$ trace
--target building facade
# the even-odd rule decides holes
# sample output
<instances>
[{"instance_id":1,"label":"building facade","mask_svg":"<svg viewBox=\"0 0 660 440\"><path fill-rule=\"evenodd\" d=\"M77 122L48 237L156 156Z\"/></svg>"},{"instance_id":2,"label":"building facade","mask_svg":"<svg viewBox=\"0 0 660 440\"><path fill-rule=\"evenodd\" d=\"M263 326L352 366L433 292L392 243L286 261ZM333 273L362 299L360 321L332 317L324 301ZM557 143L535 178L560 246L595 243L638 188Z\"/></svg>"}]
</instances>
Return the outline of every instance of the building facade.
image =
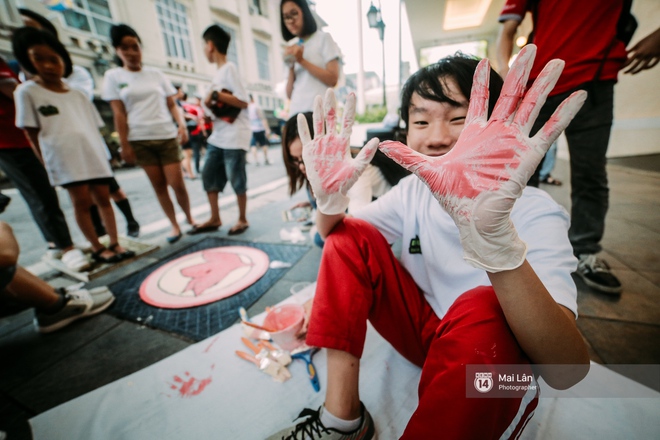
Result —
<instances>
[{"instance_id":1,"label":"building facade","mask_svg":"<svg viewBox=\"0 0 660 440\"><path fill-rule=\"evenodd\" d=\"M281 59L283 44L280 30L279 1L272 0L38 0L0 0L0 54L7 60L12 59L10 38L12 29L22 25L16 8L27 8L46 16L58 29L60 39L70 53L74 63L89 70L95 80L95 95L99 98L104 71L114 66L114 50L110 44L109 29L113 24L124 23L134 28L142 40L144 64L161 69L173 83L179 85L190 95L203 95L208 90L215 67L205 59L201 35L208 26L216 24L228 31L232 38L228 52L228 59L236 64L248 91L265 110L273 110L283 104L284 96L276 92L277 84L284 81L284 65ZM96 100L105 119L109 110Z\"/></svg>"}]
</instances>

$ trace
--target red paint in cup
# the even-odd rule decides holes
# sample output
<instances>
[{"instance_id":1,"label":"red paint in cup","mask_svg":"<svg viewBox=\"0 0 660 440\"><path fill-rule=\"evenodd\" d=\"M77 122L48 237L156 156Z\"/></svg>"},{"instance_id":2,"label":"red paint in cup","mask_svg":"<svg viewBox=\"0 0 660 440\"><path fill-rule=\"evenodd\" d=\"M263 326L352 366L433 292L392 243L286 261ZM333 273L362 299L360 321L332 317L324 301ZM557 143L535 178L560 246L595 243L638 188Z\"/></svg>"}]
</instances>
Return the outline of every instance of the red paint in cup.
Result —
<instances>
[{"instance_id":1,"label":"red paint in cup","mask_svg":"<svg viewBox=\"0 0 660 440\"><path fill-rule=\"evenodd\" d=\"M305 312L303 306L296 304L285 304L273 308L268 312L262 326L277 330L269 333L274 342L279 345L282 349L289 351L296 348L304 343L304 339L300 339L296 336L301 330L303 325Z\"/></svg>"}]
</instances>

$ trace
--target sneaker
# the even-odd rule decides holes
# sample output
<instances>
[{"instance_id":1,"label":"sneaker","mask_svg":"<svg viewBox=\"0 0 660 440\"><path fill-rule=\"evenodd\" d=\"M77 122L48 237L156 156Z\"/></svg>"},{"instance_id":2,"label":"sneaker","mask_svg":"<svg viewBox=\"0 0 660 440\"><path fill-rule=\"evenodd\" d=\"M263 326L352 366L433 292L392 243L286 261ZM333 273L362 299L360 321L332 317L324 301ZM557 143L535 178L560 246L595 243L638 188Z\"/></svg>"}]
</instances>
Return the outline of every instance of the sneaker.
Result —
<instances>
[{"instance_id":1,"label":"sneaker","mask_svg":"<svg viewBox=\"0 0 660 440\"><path fill-rule=\"evenodd\" d=\"M588 286L604 293L615 295L619 295L622 290L622 285L615 275L611 273L611 269L605 261L599 258L594 254L581 254L579 257L578 267L576 272L584 281Z\"/></svg>"},{"instance_id":2,"label":"sneaker","mask_svg":"<svg viewBox=\"0 0 660 440\"><path fill-rule=\"evenodd\" d=\"M62 255L61 260L66 266L68 268L74 271L78 272L83 271L90 268L91 264L89 260L85 255L80 249L75 248L66 252Z\"/></svg>"},{"instance_id":3,"label":"sneaker","mask_svg":"<svg viewBox=\"0 0 660 440\"><path fill-rule=\"evenodd\" d=\"M43 312L36 312L34 321L40 333L48 333L53 332L62 328L76 320L87 317L97 315L106 309L113 303L115 298L111 291L106 287L100 287L90 290L83 289L75 290L67 289L65 296L67 300L66 305L58 312L52 314L48 314Z\"/></svg>"},{"instance_id":4,"label":"sneaker","mask_svg":"<svg viewBox=\"0 0 660 440\"><path fill-rule=\"evenodd\" d=\"M307 418L293 426L280 431L270 436L265 440L316 440L320 439L327 440L369 440L374 439L376 434L373 420L366 408L362 404L362 418L360 426L356 430L349 432L342 432L332 428L327 428L320 422L320 407L317 411L307 408L303 409L296 420L302 418Z\"/></svg>"},{"instance_id":5,"label":"sneaker","mask_svg":"<svg viewBox=\"0 0 660 440\"><path fill-rule=\"evenodd\" d=\"M11 198L10 197L5 195L5 194L0 193L0 213L4 212L6 208L9 204L11 202Z\"/></svg>"},{"instance_id":6,"label":"sneaker","mask_svg":"<svg viewBox=\"0 0 660 440\"><path fill-rule=\"evenodd\" d=\"M140 230L140 226L137 222L133 221L127 223L127 235L134 238L139 236Z\"/></svg>"},{"instance_id":7,"label":"sneaker","mask_svg":"<svg viewBox=\"0 0 660 440\"><path fill-rule=\"evenodd\" d=\"M60 249L53 247L49 247L46 252L44 257L47 259L61 259L63 254L61 249Z\"/></svg>"}]
</instances>

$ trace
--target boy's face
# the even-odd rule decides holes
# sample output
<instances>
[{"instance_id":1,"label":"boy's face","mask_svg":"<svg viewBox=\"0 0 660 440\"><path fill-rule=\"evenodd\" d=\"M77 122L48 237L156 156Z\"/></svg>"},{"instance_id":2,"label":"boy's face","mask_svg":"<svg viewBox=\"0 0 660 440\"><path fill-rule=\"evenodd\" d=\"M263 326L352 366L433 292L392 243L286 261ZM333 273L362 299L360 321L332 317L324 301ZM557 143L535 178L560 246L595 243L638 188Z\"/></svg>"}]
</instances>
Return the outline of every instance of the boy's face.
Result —
<instances>
[{"instance_id":1,"label":"boy's face","mask_svg":"<svg viewBox=\"0 0 660 440\"><path fill-rule=\"evenodd\" d=\"M64 61L58 53L49 46L41 44L39 45L34 45L28 49L28 56L38 75L41 79L47 82L58 82L64 75L65 69L65 65Z\"/></svg>"},{"instance_id":2,"label":"boy's face","mask_svg":"<svg viewBox=\"0 0 660 440\"><path fill-rule=\"evenodd\" d=\"M213 63L213 53L215 49L215 47L211 41L210 40L206 40L205 39L203 49L204 47L204 53L206 58L208 62Z\"/></svg>"},{"instance_id":3,"label":"boy's face","mask_svg":"<svg viewBox=\"0 0 660 440\"><path fill-rule=\"evenodd\" d=\"M141 46L138 38L131 36L126 36L122 38L120 45L116 49L117 56L120 58L124 65L130 69L139 69L141 66L141 59L142 55L141 50Z\"/></svg>"},{"instance_id":4,"label":"boy's face","mask_svg":"<svg viewBox=\"0 0 660 440\"><path fill-rule=\"evenodd\" d=\"M409 107L409 114L407 140L407 145L415 151L428 156L442 156L452 149L464 127L465 118L467 114L468 106L467 98L462 94L453 78L448 77L443 80L447 97L462 104L459 108L448 103L429 100L423 98L415 92L412 95Z\"/></svg>"}]
</instances>

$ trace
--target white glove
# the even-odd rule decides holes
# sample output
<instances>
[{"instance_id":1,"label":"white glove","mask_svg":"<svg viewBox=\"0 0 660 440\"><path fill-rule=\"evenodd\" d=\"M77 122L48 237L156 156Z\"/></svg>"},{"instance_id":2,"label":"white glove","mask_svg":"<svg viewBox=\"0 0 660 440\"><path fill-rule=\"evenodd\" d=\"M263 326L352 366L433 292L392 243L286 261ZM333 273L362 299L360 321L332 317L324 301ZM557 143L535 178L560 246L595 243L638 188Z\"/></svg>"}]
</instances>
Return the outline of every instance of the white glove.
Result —
<instances>
[{"instance_id":1,"label":"white glove","mask_svg":"<svg viewBox=\"0 0 660 440\"><path fill-rule=\"evenodd\" d=\"M488 89L490 68L487 60L482 60L475 71L471 97L464 127L454 147L442 157L430 157L420 154L398 142L384 142L380 147L383 152L424 181L452 218L458 227L465 260L476 267L492 272L514 269L525 261L527 245L520 239L510 218L510 212L550 145L568 125L586 99L586 91L575 92L560 105L546 124L532 139L528 136L542 106L563 70L564 62L560 60L551 60L525 95L525 89L536 52L536 46L528 45L521 51L506 78L501 94L489 120L488 116Z\"/></svg>"},{"instance_id":2,"label":"white glove","mask_svg":"<svg viewBox=\"0 0 660 440\"><path fill-rule=\"evenodd\" d=\"M303 145L303 159L307 177L311 185L316 198L318 211L327 215L343 214L348 206L350 200L345 194L358 179L375 154L379 141L376 137L363 147L355 159L351 159L350 148L350 138L355 117L355 95L351 93L347 99L344 110L344 118L341 133L336 131L336 98L332 89L327 90L325 100L325 106L320 96L315 97L313 114L314 140L310 135L307 121L302 113L298 115L298 129L300 138Z\"/></svg>"}]
</instances>

